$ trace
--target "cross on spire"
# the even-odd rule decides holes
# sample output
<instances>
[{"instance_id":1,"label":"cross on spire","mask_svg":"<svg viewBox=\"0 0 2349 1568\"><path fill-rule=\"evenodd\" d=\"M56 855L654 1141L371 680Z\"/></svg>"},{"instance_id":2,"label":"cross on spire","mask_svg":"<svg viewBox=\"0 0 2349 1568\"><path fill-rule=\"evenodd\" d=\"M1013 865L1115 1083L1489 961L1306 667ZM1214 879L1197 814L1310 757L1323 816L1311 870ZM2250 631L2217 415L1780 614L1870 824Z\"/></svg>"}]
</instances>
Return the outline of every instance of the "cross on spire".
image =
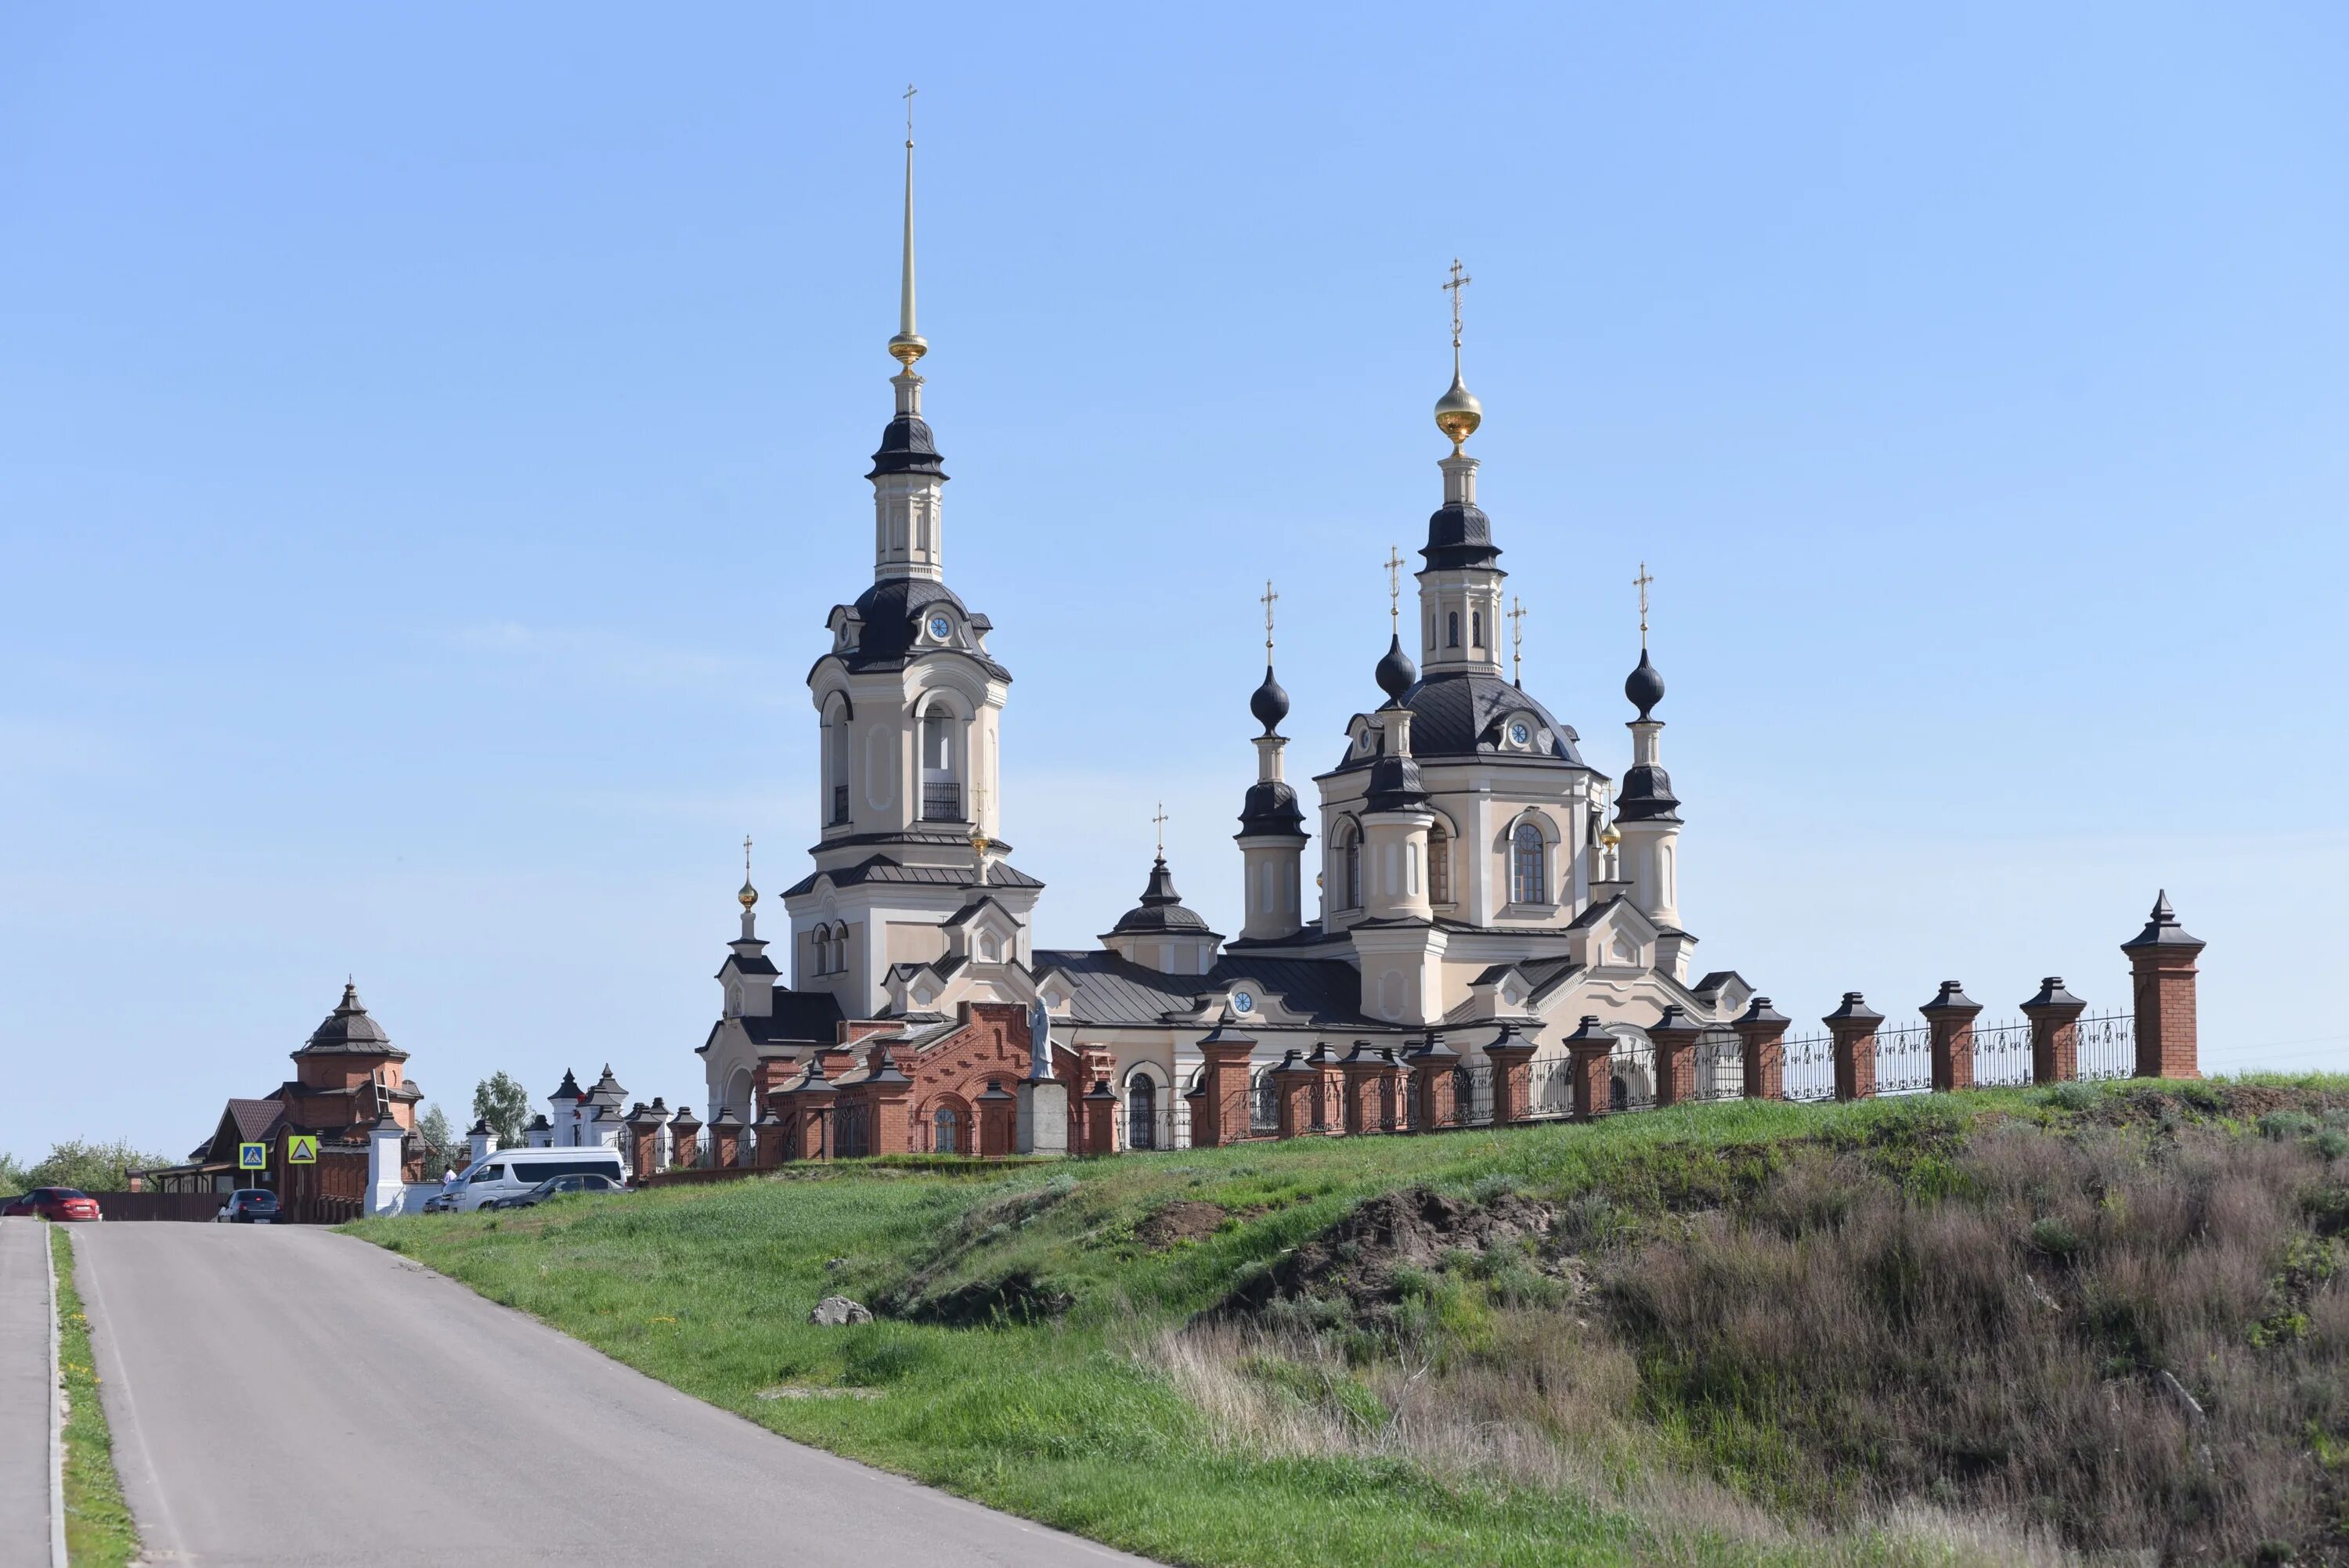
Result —
<instances>
[{"instance_id":1,"label":"cross on spire","mask_svg":"<svg viewBox=\"0 0 2349 1568\"><path fill-rule=\"evenodd\" d=\"M1450 267L1450 281L1439 286L1451 296L1452 326L1452 339L1456 359L1462 342L1463 331L1462 310L1462 292L1474 280L1464 273L1462 262L1455 257Z\"/></svg>"},{"instance_id":2,"label":"cross on spire","mask_svg":"<svg viewBox=\"0 0 2349 1568\"><path fill-rule=\"evenodd\" d=\"M1158 859L1164 861L1164 827L1168 819L1162 801L1157 804L1155 813L1152 820L1156 829L1156 854Z\"/></svg>"},{"instance_id":3,"label":"cross on spire","mask_svg":"<svg viewBox=\"0 0 2349 1568\"><path fill-rule=\"evenodd\" d=\"M1391 629L1399 636L1399 576L1403 562L1396 546L1391 545L1390 558L1382 563L1390 574Z\"/></svg>"},{"instance_id":4,"label":"cross on spire","mask_svg":"<svg viewBox=\"0 0 2349 1568\"><path fill-rule=\"evenodd\" d=\"M910 149L914 146L913 101L918 89L910 82L903 96L906 108L906 146Z\"/></svg>"},{"instance_id":5,"label":"cross on spire","mask_svg":"<svg viewBox=\"0 0 2349 1568\"><path fill-rule=\"evenodd\" d=\"M747 833L743 842L745 861L746 882L750 880L752 839Z\"/></svg>"},{"instance_id":6,"label":"cross on spire","mask_svg":"<svg viewBox=\"0 0 2349 1568\"><path fill-rule=\"evenodd\" d=\"M1511 609L1506 617L1512 623L1512 645L1513 683L1522 687L1522 623L1526 614L1521 599L1513 597Z\"/></svg>"},{"instance_id":7,"label":"cross on spire","mask_svg":"<svg viewBox=\"0 0 2349 1568\"><path fill-rule=\"evenodd\" d=\"M1259 599L1265 609L1266 649L1269 664L1274 645L1274 607L1278 596L1274 591L1272 583L1268 579L1265 587L1265 593Z\"/></svg>"},{"instance_id":8,"label":"cross on spire","mask_svg":"<svg viewBox=\"0 0 2349 1568\"><path fill-rule=\"evenodd\" d=\"M1649 589L1654 580L1642 562L1640 566L1640 573L1633 582L1639 592L1640 626L1642 653L1647 651L1648 620L1650 606Z\"/></svg>"}]
</instances>

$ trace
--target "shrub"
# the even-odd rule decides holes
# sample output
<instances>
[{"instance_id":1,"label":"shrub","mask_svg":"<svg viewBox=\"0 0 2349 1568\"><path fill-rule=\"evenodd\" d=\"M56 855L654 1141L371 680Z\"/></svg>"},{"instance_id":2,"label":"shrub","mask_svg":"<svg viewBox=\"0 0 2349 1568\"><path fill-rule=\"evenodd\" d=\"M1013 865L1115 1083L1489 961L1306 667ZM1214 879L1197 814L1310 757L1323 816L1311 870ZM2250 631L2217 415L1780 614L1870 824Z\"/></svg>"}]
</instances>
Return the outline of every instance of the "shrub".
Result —
<instances>
[{"instance_id":1,"label":"shrub","mask_svg":"<svg viewBox=\"0 0 2349 1568\"><path fill-rule=\"evenodd\" d=\"M2270 1140L2283 1141L2310 1135L2317 1130L2319 1124L2315 1119L2301 1111L2285 1109L2268 1112L2260 1118L2258 1122L2259 1131Z\"/></svg>"},{"instance_id":2,"label":"shrub","mask_svg":"<svg viewBox=\"0 0 2349 1568\"><path fill-rule=\"evenodd\" d=\"M2102 1098L2099 1090L2092 1084L2076 1081L2067 1081L2049 1088L2044 1097L2046 1103L2064 1111L2076 1113L2090 1109Z\"/></svg>"},{"instance_id":3,"label":"shrub","mask_svg":"<svg viewBox=\"0 0 2349 1568\"><path fill-rule=\"evenodd\" d=\"M2082 1250L2084 1243L2068 1222L2059 1216L2047 1216L2034 1222L2028 1232L2031 1244L2039 1251L2057 1259L2068 1260Z\"/></svg>"}]
</instances>

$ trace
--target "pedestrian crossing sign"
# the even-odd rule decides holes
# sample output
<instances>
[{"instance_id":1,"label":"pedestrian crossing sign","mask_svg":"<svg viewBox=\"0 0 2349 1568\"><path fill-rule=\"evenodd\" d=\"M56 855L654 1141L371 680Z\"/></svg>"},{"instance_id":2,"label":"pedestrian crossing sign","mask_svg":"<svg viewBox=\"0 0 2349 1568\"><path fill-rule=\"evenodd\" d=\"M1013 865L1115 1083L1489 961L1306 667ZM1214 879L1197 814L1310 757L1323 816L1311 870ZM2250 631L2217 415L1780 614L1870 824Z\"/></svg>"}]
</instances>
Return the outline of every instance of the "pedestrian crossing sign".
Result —
<instances>
[{"instance_id":1,"label":"pedestrian crossing sign","mask_svg":"<svg viewBox=\"0 0 2349 1568\"><path fill-rule=\"evenodd\" d=\"M316 1135L305 1135L295 1134L288 1137L287 1161L292 1164L308 1164L316 1162L318 1140Z\"/></svg>"},{"instance_id":2,"label":"pedestrian crossing sign","mask_svg":"<svg viewBox=\"0 0 2349 1568\"><path fill-rule=\"evenodd\" d=\"M266 1144L259 1142L242 1142L239 1146L239 1166L242 1171L259 1171L266 1168Z\"/></svg>"}]
</instances>

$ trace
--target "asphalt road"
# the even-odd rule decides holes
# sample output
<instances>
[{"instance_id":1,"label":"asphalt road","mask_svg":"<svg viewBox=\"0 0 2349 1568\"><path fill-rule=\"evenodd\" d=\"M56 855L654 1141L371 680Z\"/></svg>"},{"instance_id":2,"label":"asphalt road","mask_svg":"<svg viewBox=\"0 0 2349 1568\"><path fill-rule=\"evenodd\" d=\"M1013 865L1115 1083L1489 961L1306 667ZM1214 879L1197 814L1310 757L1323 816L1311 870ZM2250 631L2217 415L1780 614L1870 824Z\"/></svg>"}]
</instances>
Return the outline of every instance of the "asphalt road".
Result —
<instances>
[{"instance_id":1,"label":"asphalt road","mask_svg":"<svg viewBox=\"0 0 2349 1568\"><path fill-rule=\"evenodd\" d=\"M55 1394L50 1374L48 1278L43 1253L47 1245L47 1224L38 1219L0 1218L0 1568L48 1568L51 1560L50 1501L50 1421Z\"/></svg>"},{"instance_id":2,"label":"asphalt road","mask_svg":"<svg viewBox=\"0 0 2349 1568\"><path fill-rule=\"evenodd\" d=\"M486 1563L790 1565L793 1567L1090 1568L1143 1562L787 1440L669 1388L397 1255L320 1229L127 1222L77 1228L75 1240L119 1469L152 1563L413 1565L449 1557Z\"/></svg>"}]
</instances>

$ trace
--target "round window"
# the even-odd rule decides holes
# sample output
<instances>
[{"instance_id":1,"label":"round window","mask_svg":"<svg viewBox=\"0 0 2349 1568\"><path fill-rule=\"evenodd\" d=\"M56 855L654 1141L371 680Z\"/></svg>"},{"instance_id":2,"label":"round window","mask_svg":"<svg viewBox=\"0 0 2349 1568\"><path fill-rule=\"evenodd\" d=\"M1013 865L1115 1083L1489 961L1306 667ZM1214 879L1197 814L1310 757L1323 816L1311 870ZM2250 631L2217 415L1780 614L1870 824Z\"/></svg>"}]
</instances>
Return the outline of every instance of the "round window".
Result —
<instances>
[{"instance_id":1,"label":"round window","mask_svg":"<svg viewBox=\"0 0 2349 1568\"><path fill-rule=\"evenodd\" d=\"M929 620L928 630L933 638L943 641L947 638L951 631L951 624L948 619L942 615L935 615Z\"/></svg>"},{"instance_id":2,"label":"round window","mask_svg":"<svg viewBox=\"0 0 2349 1568\"><path fill-rule=\"evenodd\" d=\"M1255 1004L1252 995L1245 990L1233 994L1233 1006L1238 1013L1245 1015L1253 1011Z\"/></svg>"},{"instance_id":3,"label":"round window","mask_svg":"<svg viewBox=\"0 0 2349 1568\"><path fill-rule=\"evenodd\" d=\"M1522 746L1527 744L1529 738L1528 727L1523 720L1512 722L1509 727L1509 737L1513 743Z\"/></svg>"}]
</instances>

